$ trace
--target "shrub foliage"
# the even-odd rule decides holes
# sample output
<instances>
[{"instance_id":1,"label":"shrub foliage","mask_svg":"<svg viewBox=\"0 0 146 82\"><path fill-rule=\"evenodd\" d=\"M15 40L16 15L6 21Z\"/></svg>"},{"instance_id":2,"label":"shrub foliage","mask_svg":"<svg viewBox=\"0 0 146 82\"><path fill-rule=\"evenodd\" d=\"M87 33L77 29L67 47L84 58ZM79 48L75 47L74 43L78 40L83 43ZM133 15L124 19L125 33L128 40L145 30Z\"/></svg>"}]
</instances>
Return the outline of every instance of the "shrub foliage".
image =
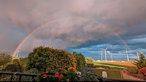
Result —
<instances>
[{"instance_id":1,"label":"shrub foliage","mask_svg":"<svg viewBox=\"0 0 146 82\"><path fill-rule=\"evenodd\" d=\"M43 46L39 47L38 47L33 50L34 51L30 53L28 57L28 69L36 68L37 70L42 71L48 70L52 72L58 71L60 68L67 68L72 67L76 68L76 60L73 55L63 50L60 50L47 47L41 47Z\"/></svg>"},{"instance_id":2,"label":"shrub foliage","mask_svg":"<svg viewBox=\"0 0 146 82\"><path fill-rule=\"evenodd\" d=\"M141 67L146 67L146 59L143 53L141 52L139 52L140 57L139 60L135 60L134 64L136 65L138 69L143 68Z\"/></svg>"},{"instance_id":3,"label":"shrub foliage","mask_svg":"<svg viewBox=\"0 0 146 82\"><path fill-rule=\"evenodd\" d=\"M77 67L78 71L81 67L84 67L86 62L85 63L85 58L81 53L73 52L73 54L77 62Z\"/></svg>"}]
</instances>

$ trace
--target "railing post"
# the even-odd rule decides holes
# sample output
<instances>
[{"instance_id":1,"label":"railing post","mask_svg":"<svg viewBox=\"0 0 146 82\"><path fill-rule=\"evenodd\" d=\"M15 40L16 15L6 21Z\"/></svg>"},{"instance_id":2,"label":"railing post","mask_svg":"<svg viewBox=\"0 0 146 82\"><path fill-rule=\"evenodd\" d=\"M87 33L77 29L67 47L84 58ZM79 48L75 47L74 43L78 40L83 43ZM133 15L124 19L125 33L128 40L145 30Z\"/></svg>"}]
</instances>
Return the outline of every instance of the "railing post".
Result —
<instances>
[{"instance_id":1,"label":"railing post","mask_svg":"<svg viewBox=\"0 0 146 82\"><path fill-rule=\"evenodd\" d=\"M35 79L37 76L37 74L28 74L15 72L0 72L0 81L3 81L2 77L3 79L3 75L7 75L11 77L8 77L8 81L13 82L14 80L20 82L22 81L22 77L24 76L29 77L33 80L30 81L35 82L37 80ZM15 78L16 75L16 80ZM5 77L4 76L4 78L5 78ZM17 77L18 77L18 78L17 79Z\"/></svg>"},{"instance_id":2,"label":"railing post","mask_svg":"<svg viewBox=\"0 0 146 82\"><path fill-rule=\"evenodd\" d=\"M32 76L32 82L35 82L35 76Z\"/></svg>"},{"instance_id":3,"label":"railing post","mask_svg":"<svg viewBox=\"0 0 146 82\"><path fill-rule=\"evenodd\" d=\"M1 73L0 76L0 80L1 82L2 75Z\"/></svg>"},{"instance_id":4,"label":"railing post","mask_svg":"<svg viewBox=\"0 0 146 82\"><path fill-rule=\"evenodd\" d=\"M10 82L12 82L13 78L13 74L12 73L10 80Z\"/></svg>"},{"instance_id":5,"label":"railing post","mask_svg":"<svg viewBox=\"0 0 146 82\"><path fill-rule=\"evenodd\" d=\"M19 79L18 82L21 82L22 75L19 75Z\"/></svg>"}]
</instances>

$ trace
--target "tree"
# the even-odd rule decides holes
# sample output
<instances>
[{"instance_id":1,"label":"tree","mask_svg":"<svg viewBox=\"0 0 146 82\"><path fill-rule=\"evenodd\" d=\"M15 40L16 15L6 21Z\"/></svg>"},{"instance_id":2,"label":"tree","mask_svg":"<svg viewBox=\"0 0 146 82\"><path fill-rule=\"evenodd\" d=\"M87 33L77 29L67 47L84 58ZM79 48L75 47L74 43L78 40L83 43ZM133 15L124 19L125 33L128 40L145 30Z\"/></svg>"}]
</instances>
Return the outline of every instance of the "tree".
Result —
<instances>
[{"instance_id":1,"label":"tree","mask_svg":"<svg viewBox=\"0 0 146 82\"><path fill-rule=\"evenodd\" d=\"M90 58L86 58L86 60L85 58L86 64L93 64L94 63L94 59Z\"/></svg>"},{"instance_id":2,"label":"tree","mask_svg":"<svg viewBox=\"0 0 146 82\"><path fill-rule=\"evenodd\" d=\"M20 58L19 61L20 59L19 64L21 67L21 71L23 72L27 71L28 58Z\"/></svg>"},{"instance_id":3,"label":"tree","mask_svg":"<svg viewBox=\"0 0 146 82\"><path fill-rule=\"evenodd\" d=\"M20 72L24 72L27 71L27 67L28 59L26 58L18 58L20 59L15 59L13 60L13 64L17 65L20 71Z\"/></svg>"},{"instance_id":4,"label":"tree","mask_svg":"<svg viewBox=\"0 0 146 82\"><path fill-rule=\"evenodd\" d=\"M85 58L86 64L87 66L91 67L95 66L94 65L95 60L92 58Z\"/></svg>"},{"instance_id":5,"label":"tree","mask_svg":"<svg viewBox=\"0 0 146 82\"><path fill-rule=\"evenodd\" d=\"M144 52L139 52L139 56L140 56L139 60L135 60L134 64L136 65L138 69L143 68L141 67L146 67L146 59L143 53Z\"/></svg>"},{"instance_id":6,"label":"tree","mask_svg":"<svg viewBox=\"0 0 146 82\"><path fill-rule=\"evenodd\" d=\"M11 61L12 57L11 59L10 53L9 55L7 52L1 52L0 55L0 66L3 65L4 65Z\"/></svg>"},{"instance_id":7,"label":"tree","mask_svg":"<svg viewBox=\"0 0 146 82\"><path fill-rule=\"evenodd\" d=\"M47 47L41 47L43 46L39 47L38 47L33 50L33 52L31 52L28 56L28 69L36 68L37 70L42 72L43 71L47 70L55 72L56 71L60 69L60 68L64 68L75 67L76 69L76 61L73 55L63 50L60 50Z\"/></svg>"},{"instance_id":8,"label":"tree","mask_svg":"<svg viewBox=\"0 0 146 82\"><path fill-rule=\"evenodd\" d=\"M21 71L19 65L13 64L7 64L5 68L2 70L6 71L15 72L20 72Z\"/></svg>"},{"instance_id":9,"label":"tree","mask_svg":"<svg viewBox=\"0 0 146 82\"><path fill-rule=\"evenodd\" d=\"M0 70L3 70L5 67L7 63L8 65L9 61L10 63L12 58L8 52L0 52Z\"/></svg>"},{"instance_id":10,"label":"tree","mask_svg":"<svg viewBox=\"0 0 146 82\"><path fill-rule=\"evenodd\" d=\"M73 52L73 54L77 62L77 69L81 68L81 67L85 66L85 62L86 64L85 59L85 58L81 53Z\"/></svg>"}]
</instances>

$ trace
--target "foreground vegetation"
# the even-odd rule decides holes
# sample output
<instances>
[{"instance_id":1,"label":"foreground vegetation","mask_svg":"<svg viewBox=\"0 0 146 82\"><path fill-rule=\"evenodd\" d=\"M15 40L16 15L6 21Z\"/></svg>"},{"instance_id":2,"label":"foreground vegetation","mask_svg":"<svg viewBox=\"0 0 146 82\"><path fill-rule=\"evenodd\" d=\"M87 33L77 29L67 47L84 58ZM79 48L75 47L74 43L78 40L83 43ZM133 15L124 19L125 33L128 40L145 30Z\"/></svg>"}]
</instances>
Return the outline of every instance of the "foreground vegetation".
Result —
<instances>
[{"instance_id":1,"label":"foreground vegetation","mask_svg":"<svg viewBox=\"0 0 146 82\"><path fill-rule=\"evenodd\" d=\"M28 73L32 73L39 74L38 81L41 80L46 80L47 78L47 81L51 79L54 80L71 80L78 81L76 80L86 81L84 80L88 81L97 80L95 75L102 76L102 72L104 71L108 72L107 73L108 78L122 78L121 70L124 69L128 70L129 74L135 74L140 73L142 76L143 70L143 68L140 72L139 69L146 67L146 59L143 54L144 53L140 53L140 58L139 60L135 60L134 65L135 63L136 67L128 66L118 65L103 63L96 62L91 58L86 58L80 53L75 52L71 53L68 52L64 50L60 50L47 47L41 47L43 46L36 48L31 52L29 53L28 57L24 58L14 59L12 59L10 55L6 53L0 53L0 71L19 72ZM95 69L98 67L102 67L105 69ZM82 76L79 76L80 74L80 72L82 72ZM145 77L140 77L143 79L145 79ZM28 78L24 78L25 81ZM80 77L80 79L78 78ZM145 72L145 69L144 70Z\"/></svg>"},{"instance_id":2,"label":"foreground vegetation","mask_svg":"<svg viewBox=\"0 0 146 82\"><path fill-rule=\"evenodd\" d=\"M63 74L67 75L66 78L69 78L73 80L76 80L78 71L82 70L80 68L84 67L85 65L85 57L80 53L75 52L72 54L66 51L62 50L55 49L47 47L43 47L41 46L39 47L34 49L33 52L29 53L28 57L24 58L14 59L12 59L9 54L8 56L7 54L3 56L3 54L2 53L1 58L3 58L3 60L1 60L0 71L18 72L29 73L33 73L41 75L40 77L43 78L41 74L45 72L45 73L48 72L47 78L45 79L50 78L50 73L53 74ZM65 72L63 72L59 69L63 69L67 71ZM74 79L69 77L73 76L74 78ZM74 71L72 73L72 70L76 70Z\"/></svg>"},{"instance_id":3,"label":"foreground vegetation","mask_svg":"<svg viewBox=\"0 0 146 82\"><path fill-rule=\"evenodd\" d=\"M34 69L35 69L41 72L48 70L52 72L56 72L57 71L61 68L65 68L66 69L70 67L72 67L76 68L76 62L77 62L74 56L71 54L63 50L51 49L53 48L45 47L37 47L39 48L35 48L28 56L28 68L29 70Z\"/></svg>"}]
</instances>

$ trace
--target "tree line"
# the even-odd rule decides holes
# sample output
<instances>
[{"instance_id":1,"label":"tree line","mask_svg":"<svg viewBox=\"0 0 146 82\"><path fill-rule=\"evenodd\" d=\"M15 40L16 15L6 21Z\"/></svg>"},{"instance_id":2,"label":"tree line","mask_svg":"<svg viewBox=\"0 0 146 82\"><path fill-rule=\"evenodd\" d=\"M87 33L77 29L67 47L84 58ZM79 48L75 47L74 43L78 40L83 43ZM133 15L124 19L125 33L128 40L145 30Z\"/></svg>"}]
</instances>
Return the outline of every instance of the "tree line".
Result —
<instances>
[{"instance_id":1,"label":"tree line","mask_svg":"<svg viewBox=\"0 0 146 82\"><path fill-rule=\"evenodd\" d=\"M56 72L57 71L61 68L65 68L66 69L70 67L75 67L73 68L79 69L84 66L85 66L85 58L82 53L73 52L72 54L64 50L54 49L53 48L40 46L41 47L34 48L33 51L28 54L28 57L24 58L16 59L13 60L13 62L11 57L8 57L11 55L7 55L7 58L9 58L9 60L5 58L0 56L2 58L4 58L5 64L4 62L3 64L1 60L0 63L2 63L2 65L6 65L0 68L3 68L0 70L5 71L11 71L13 72L18 71L23 72L36 73L40 73L46 70L48 70L52 72Z\"/></svg>"}]
</instances>

